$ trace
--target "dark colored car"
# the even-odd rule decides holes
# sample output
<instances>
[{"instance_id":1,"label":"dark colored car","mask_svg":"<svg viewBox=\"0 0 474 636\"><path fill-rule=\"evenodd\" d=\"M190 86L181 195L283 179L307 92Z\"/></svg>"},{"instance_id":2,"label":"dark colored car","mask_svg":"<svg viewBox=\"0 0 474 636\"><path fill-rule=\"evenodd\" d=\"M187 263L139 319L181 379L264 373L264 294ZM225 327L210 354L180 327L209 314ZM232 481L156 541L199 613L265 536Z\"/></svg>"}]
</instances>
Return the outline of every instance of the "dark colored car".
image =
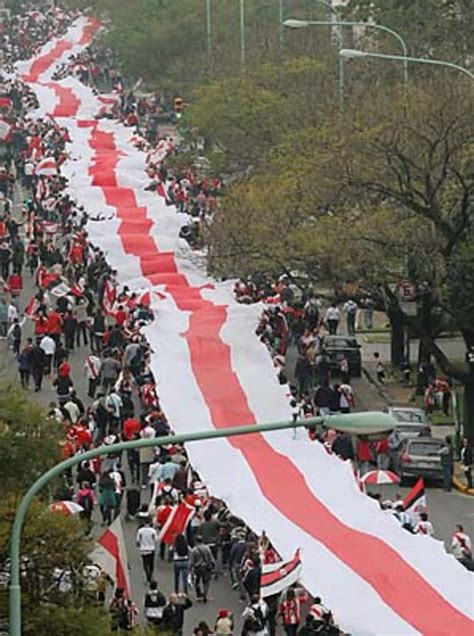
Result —
<instances>
[{"instance_id":1,"label":"dark colored car","mask_svg":"<svg viewBox=\"0 0 474 636\"><path fill-rule=\"evenodd\" d=\"M342 335L341 336L327 335L323 339L322 346L323 350L328 356L330 364L331 372L338 374L340 371L340 361L344 355L348 362L350 375L356 377L361 377L361 357L360 346L355 337Z\"/></svg>"},{"instance_id":2,"label":"dark colored car","mask_svg":"<svg viewBox=\"0 0 474 636\"><path fill-rule=\"evenodd\" d=\"M414 438L407 438L401 441L396 453L394 460L394 468L403 482L410 477L422 477L426 479L431 479L442 480L442 474L441 457L439 453L444 444L442 440L430 437L419 436Z\"/></svg>"}]
</instances>

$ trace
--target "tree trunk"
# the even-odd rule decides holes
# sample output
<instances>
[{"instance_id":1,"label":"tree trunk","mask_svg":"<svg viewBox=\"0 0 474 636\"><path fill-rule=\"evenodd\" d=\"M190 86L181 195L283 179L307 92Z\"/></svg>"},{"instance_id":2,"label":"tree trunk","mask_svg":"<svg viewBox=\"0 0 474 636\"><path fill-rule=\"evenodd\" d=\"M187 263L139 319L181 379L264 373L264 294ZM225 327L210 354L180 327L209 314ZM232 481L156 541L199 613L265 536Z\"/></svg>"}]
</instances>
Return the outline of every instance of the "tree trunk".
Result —
<instances>
[{"instance_id":1,"label":"tree trunk","mask_svg":"<svg viewBox=\"0 0 474 636\"><path fill-rule=\"evenodd\" d=\"M389 311L388 314L390 322L391 332L391 363L393 367L400 367L404 358L404 325L400 313L395 311Z\"/></svg>"},{"instance_id":2,"label":"tree trunk","mask_svg":"<svg viewBox=\"0 0 474 636\"><path fill-rule=\"evenodd\" d=\"M464 385L464 415L463 419L464 429L464 437L468 438L470 446L474 446L474 371L471 371L469 379Z\"/></svg>"}]
</instances>

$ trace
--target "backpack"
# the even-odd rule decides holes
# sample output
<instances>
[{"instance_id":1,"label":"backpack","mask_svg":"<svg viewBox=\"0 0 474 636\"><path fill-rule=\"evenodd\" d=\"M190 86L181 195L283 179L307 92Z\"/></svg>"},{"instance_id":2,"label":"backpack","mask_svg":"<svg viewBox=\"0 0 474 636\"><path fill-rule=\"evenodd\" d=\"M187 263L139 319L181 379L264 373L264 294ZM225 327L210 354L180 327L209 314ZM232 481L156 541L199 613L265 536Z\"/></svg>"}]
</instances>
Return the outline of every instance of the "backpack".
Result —
<instances>
[{"instance_id":1,"label":"backpack","mask_svg":"<svg viewBox=\"0 0 474 636\"><path fill-rule=\"evenodd\" d=\"M260 632L260 631L264 630L266 622L266 617L264 616L260 606L255 607L257 608L252 608L254 616L254 628L256 632Z\"/></svg>"}]
</instances>

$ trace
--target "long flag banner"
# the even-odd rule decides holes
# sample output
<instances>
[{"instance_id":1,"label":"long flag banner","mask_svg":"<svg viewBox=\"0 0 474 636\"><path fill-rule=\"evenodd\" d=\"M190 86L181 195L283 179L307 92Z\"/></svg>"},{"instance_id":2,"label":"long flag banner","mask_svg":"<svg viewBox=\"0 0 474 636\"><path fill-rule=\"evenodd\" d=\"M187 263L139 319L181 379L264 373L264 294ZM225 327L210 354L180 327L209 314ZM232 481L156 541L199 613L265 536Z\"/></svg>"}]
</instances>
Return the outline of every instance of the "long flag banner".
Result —
<instances>
[{"instance_id":1,"label":"long flag banner","mask_svg":"<svg viewBox=\"0 0 474 636\"><path fill-rule=\"evenodd\" d=\"M152 369L158 381L160 402L177 433L210 430L259 422L292 420L287 398L288 388L279 384L268 351L254 334L262 307L241 305L233 299L233 281L218 283L209 279L196 263L195 256L179 235L182 223L173 206L155 192L146 191L146 155L131 143L132 130L114 120L93 118L103 105L93 91L72 77L53 82L55 66L88 45L97 26L90 18L80 18L61 40L49 44L34 59L17 67L37 94L40 104L38 115L49 113L70 132L69 159L61 167L61 173L69 179L69 192L93 216L105 219L88 225L89 238L106 253L111 266L119 272L119 283L134 289L150 289L155 321L143 330L153 350ZM322 596L345 631L366 636L384 634L462 636L472 633L472 576L435 540L427 541L402 529L396 519L381 513L377 504L358 489L350 465L327 453L321 445L301 435L295 439L290 432L284 431L189 444L191 461L212 493L226 501L232 511L258 532L265 528L279 554L288 559L299 545L305 566L300 579L310 592Z\"/></svg>"}]
</instances>

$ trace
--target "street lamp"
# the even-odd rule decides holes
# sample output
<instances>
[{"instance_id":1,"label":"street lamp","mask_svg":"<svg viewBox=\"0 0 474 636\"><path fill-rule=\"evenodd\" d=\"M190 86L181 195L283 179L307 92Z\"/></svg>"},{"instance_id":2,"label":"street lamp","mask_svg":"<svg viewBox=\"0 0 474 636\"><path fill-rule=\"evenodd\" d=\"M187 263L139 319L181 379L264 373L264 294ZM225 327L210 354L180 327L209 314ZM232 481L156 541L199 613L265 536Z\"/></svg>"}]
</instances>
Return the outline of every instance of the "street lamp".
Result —
<instances>
[{"instance_id":1,"label":"street lamp","mask_svg":"<svg viewBox=\"0 0 474 636\"><path fill-rule=\"evenodd\" d=\"M401 47L403 54L403 80L406 88L408 81L408 50L405 40L397 32L390 28L380 24L357 21L341 21L337 20L327 21L313 21L293 19L288 19L283 22L285 27L296 29L301 28L306 28L312 26L329 26L352 27L359 27L370 28L378 30L388 34L395 38ZM342 37L338 40L340 58L345 58L341 54L341 50L350 50L348 49L343 49ZM343 81L341 86L344 86Z\"/></svg>"},{"instance_id":2,"label":"street lamp","mask_svg":"<svg viewBox=\"0 0 474 636\"><path fill-rule=\"evenodd\" d=\"M20 545L22 529L28 509L36 496L50 480L80 463L105 455L111 455L134 449L165 446L171 442L180 443L259 433L287 429L306 428L319 424L330 424L332 428L345 430L349 427L357 428L360 435L394 430L396 423L391 415L381 412L362 412L356 413L316 417L300 420L248 425L176 435L171 438L167 436L137 440L102 446L76 455L63 461L50 469L36 480L23 497L16 511L10 539L9 623L9 636L22 636L20 566Z\"/></svg>"},{"instance_id":3,"label":"street lamp","mask_svg":"<svg viewBox=\"0 0 474 636\"><path fill-rule=\"evenodd\" d=\"M334 20L334 16L338 20L340 19L340 15L339 10L334 7L331 3L331 1L323 0L314 0L314 3L326 7L330 11ZM280 47L283 48L283 33L284 29L282 28L284 25L284 0L279 0L279 13L280 35Z\"/></svg>"},{"instance_id":4,"label":"street lamp","mask_svg":"<svg viewBox=\"0 0 474 636\"><path fill-rule=\"evenodd\" d=\"M428 64L447 67L459 71L466 75L472 80L474 80L474 74L466 68L453 63L442 60L410 57L406 55L401 56L376 53L354 49L341 49L339 52L340 57L345 58L373 58L394 61L400 61L405 64L410 63L419 63Z\"/></svg>"}]
</instances>

